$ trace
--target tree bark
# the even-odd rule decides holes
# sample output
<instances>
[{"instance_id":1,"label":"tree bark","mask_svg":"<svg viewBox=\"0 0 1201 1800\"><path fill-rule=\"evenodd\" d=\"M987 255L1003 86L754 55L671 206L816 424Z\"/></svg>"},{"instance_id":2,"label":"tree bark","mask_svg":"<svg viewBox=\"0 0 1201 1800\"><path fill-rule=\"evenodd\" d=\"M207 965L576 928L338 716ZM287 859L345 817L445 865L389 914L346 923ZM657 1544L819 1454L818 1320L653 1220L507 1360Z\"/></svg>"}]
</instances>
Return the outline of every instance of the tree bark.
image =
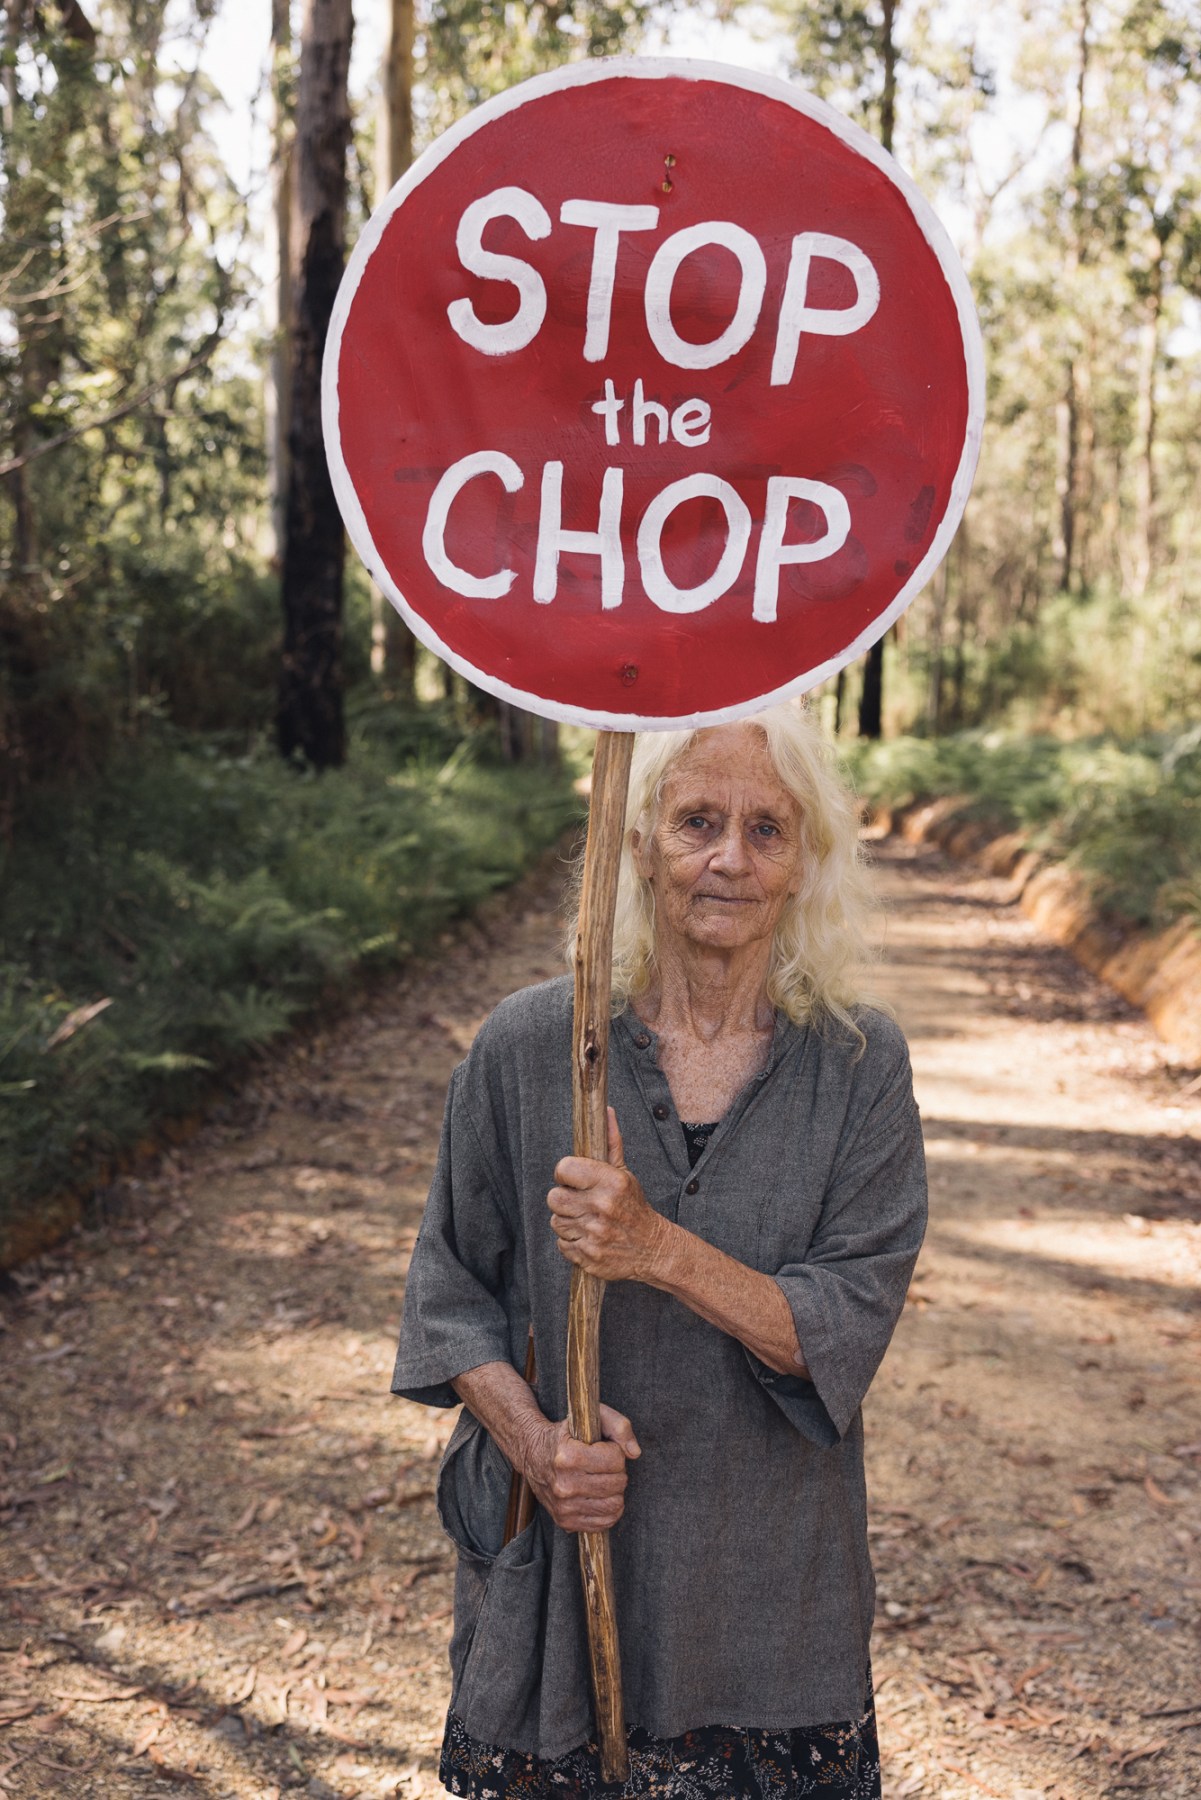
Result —
<instances>
[{"instance_id":1,"label":"tree bark","mask_svg":"<svg viewBox=\"0 0 1201 1800\"><path fill-rule=\"evenodd\" d=\"M1073 586L1075 566L1075 489L1077 462L1079 409L1076 392L1076 364L1072 358L1066 363L1064 391L1056 406L1057 469L1056 477L1057 529L1053 548L1057 566L1057 586L1066 593Z\"/></svg>"},{"instance_id":2,"label":"tree bark","mask_svg":"<svg viewBox=\"0 0 1201 1800\"><path fill-rule=\"evenodd\" d=\"M80 68L91 64L97 33L79 5L65 4L50 18L34 0L11 0L5 10L3 120L6 187L4 208L6 248L21 275L9 300L16 354L9 412L11 453L4 464L13 510L13 570L18 587L32 589L41 585L38 507L26 466L36 459L45 430L37 410L62 374L64 348L62 313L53 296L64 267L62 231L54 188L37 164L47 150L22 96L16 67L22 44L46 44L48 37L71 44Z\"/></svg>"},{"instance_id":3,"label":"tree bark","mask_svg":"<svg viewBox=\"0 0 1201 1800\"><path fill-rule=\"evenodd\" d=\"M12 471L7 477L14 516L13 564L18 584L24 584L36 566L36 526L32 495L24 463L32 440L27 400L26 335L19 316L15 319L18 354L18 376L12 408L10 434ZM14 202L23 176L14 147L21 105L17 67L19 46L32 24L32 7L28 0L11 0L5 21L4 128L8 190L6 207L8 232L12 233L14 216L19 216L20 208Z\"/></svg>"},{"instance_id":4,"label":"tree bark","mask_svg":"<svg viewBox=\"0 0 1201 1800\"><path fill-rule=\"evenodd\" d=\"M58 11L64 35L91 48L96 46L96 31L84 11L78 0L57 0Z\"/></svg>"},{"instance_id":5,"label":"tree bark","mask_svg":"<svg viewBox=\"0 0 1201 1800\"><path fill-rule=\"evenodd\" d=\"M1078 525L1087 458L1082 453L1088 372L1079 353L1066 358L1063 391L1057 407L1057 533L1054 546L1060 591L1071 592L1078 584L1079 542ZM1085 150L1086 93L1091 50L1089 35L1092 0L1080 0L1069 178L1071 206L1067 261L1067 292L1071 297L1085 256L1084 172Z\"/></svg>"},{"instance_id":6,"label":"tree bark","mask_svg":"<svg viewBox=\"0 0 1201 1800\"><path fill-rule=\"evenodd\" d=\"M858 736L870 740L879 740L882 734L884 637L880 637L870 648L864 661L863 678L859 704L858 723Z\"/></svg>"},{"instance_id":7,"label":"tree bark","mask_svg":"<svg viewBox=\"0 0 1201 1800\"><path fill-rule=\"evenodd\" d=\"M964 726L966 711L967 642L968 628L968 595L966 575L968 559L968 543L966 527L961 524L955 547L955 637L952 659L952 698L948 723L953 730ZM951 577L948 570L948 588Z\"/></svg>"},{"instance_id":8,"label":"tree bark","mask_svg":"<svg viewBox=\"0 0 1201 1800\"><path fill-rule=\"evenodd\" d=\"M895 36L895 17L897 0L883 0L882 13L882 46L884 74L881 102L880 140L883 148L891 154L894 146L896 91L897 46Z\"/></svg>"},{"instance_id":9,"label":"tree bark","mask_svg":"<svg viewBox=\"0 0 1201 1800\"><path fill-rule=\"evenodd\" d=\"M883 86L881 95L880 140L885 150L892 153L895 127L897 46L895 36L896 0L883 0L882 25ZM860 696L858 723L859 737L877 741L882 737L884 648L886 639L882 636L870 648L865 659L863 683Z\"/></svg>"},{"instance_id":10,"label":"tree bark","mask_svg":"<svg viewBox=\"0 0 1201 1800\"><path fill-rule=\"evenodd\" d=\"M1096 344L1095 333L1090 330L1087 334L1083 351L1077 362L1075 389L1076 411L1076 453L1073 490L1074 496L1075 587L1078 592L1087 591L1092 579L1095 475L1096 457L1096 430L1092 377Z\"/></svg>"},{"instance_id":11,"label":"tree bark","mask_svg":"<svg viewBox=\"0 0 1201 1800\"><path fill-rule=\"evenodd\" d=\"M388 41L383 62L377 162L377 205L411 164L413 153L413 78L415 29L414 0L390 0Z\"/></svg>"},{"instance_id":12,"label":"tree bark","mask_svg":"<svg viewBox=\"0 0 1201 1800\"><path fill-rule=\"evenodd\" d=\"M267 442L274 560L282 567L285 540L290 412L290 327L292 307L292 255L291 232L294 133L291 98L292 37L290 0L271 0L272 173L275 299L270 362L267 383Z\"/></svg>"},{"instance_id":13,"label":"tree bark","mask_svg":"<svg viewBox=\"0 0 1201 1800\"><path fill-rule=\"evenodd\" d=\"M1136 421L1135 536L1131 581L1132 598L1142 599L1150 583L1154 560L1155 449L1157 425L1156 382L1160 348L1160 334L1163 297L1163 244L1158 239L1140 334Z\"/></svg>"},{"instance_id":14,"label":"tree bark","mask_svg":"<svg viewBox=\"0 0 1201 1800\"><path fill-rule=\"evenodd\" d=\"M342 764L345 754L341 657L344 535L324 449L321 412L321 365L332 311L344 264L347 155L350 136L348 73L353 26L351 0L306 0L298 87L295 189L293 213L293 278L290 461L282 590L285 633L279 690L278 743L284 756L300 755L319 769Z\"/></svg>"},{"instance_id":15,"label":"tree bark","mask_svg":"<svg viewBox=\"0 0 1201 1800\"><path fill-rule=\"evenodd\" d=\"M945 558L930 586L930 625L927 648L928 663L925 708L926 731L929 736L938 736L941 725L943 681L944 677L943 658L944 625L948 593L948 570Z\"/></svg>"},{"instance_id":16,"label":"tree bark","mask_svg":"<svg viewBox=\"0 0 1201 1800\"><path fill-rule=\"evenodd\" d=\"M415 27L415 0L389 0L388 37L383 60L376 163L376 206L380 204L413 161L413 94ZM416 641L405 622L372 581L371 590L372 647L370 668L378 676L390 675L405 698L415 697Z\"/></svg>"}]
</instances>

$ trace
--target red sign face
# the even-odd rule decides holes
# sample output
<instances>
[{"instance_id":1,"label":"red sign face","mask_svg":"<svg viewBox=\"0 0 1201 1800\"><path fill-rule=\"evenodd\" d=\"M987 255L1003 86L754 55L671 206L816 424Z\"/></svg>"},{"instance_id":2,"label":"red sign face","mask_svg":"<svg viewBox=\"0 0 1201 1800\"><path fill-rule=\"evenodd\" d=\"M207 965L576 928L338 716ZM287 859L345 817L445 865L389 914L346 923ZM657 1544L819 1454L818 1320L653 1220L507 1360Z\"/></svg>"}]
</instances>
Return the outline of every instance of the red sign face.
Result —
<instances>
[{"instance_id":1,"label":"red sign face","mask_svg":"<svg viewBox=\"0 0 1201 1800\"><path fill-rule=\"evenodd\" d=\"M948 240L912 186L870 137L786 83L711 64L624 59L581 64L508 91L447 133L398 185L364 231L338 297L325 364L326 439L338 498L359 555L423 641L481 686L542 714L620 730L715 722L813 686L878 638L938 566L963 512L978 450L983 402L982 354L968 285Z\"/></svg>"}]
</instances>

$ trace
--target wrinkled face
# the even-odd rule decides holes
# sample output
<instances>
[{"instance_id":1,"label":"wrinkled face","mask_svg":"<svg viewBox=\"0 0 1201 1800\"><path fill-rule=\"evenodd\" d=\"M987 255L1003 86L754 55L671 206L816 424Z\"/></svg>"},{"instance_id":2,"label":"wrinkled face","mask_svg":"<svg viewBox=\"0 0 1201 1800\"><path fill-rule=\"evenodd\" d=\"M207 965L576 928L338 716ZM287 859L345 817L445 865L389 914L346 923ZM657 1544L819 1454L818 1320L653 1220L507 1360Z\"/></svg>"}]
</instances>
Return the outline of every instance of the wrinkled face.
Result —
<instances>
[{"instance_id":1,"label":"wrinkled face","mask_svg":"<svg viewBox=\"0 0 1201 1800\"><path fill-rule=\"evenodd\" d=\"M749 723L705 729L673 766L664 786L658 819L647 842L634 834L635 867L655 890L657 930L662 939L678 938L713 948L735 949L771 939L781 914L801 883L799 806L775 773L762 731Z\"/></svg>"}]
</instances>

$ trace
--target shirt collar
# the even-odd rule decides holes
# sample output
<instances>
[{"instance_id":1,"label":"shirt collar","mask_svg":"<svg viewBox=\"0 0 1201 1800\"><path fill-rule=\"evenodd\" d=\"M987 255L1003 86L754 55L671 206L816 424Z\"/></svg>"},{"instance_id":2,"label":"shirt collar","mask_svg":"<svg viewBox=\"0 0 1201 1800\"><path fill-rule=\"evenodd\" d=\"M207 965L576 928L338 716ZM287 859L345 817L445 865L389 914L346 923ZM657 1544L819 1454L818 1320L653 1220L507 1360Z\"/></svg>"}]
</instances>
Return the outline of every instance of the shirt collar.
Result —
<instances>
[{"instance_id":1,"label":"shirt collar","mask_svg":"<svg viewBox=\"0 0 1201 1800\"><path fill-rule=\"evenodd\" d=\"M624 1034L633 1053L647 1063L658 1066L658 1034L628 1006L612 1021ZM776 1008L772 1042L765 1066L755 1079L762 1082L771 1074L799 1038L803 1028L796 1025L781 1008Z\"/></svg>"}]
</instances>

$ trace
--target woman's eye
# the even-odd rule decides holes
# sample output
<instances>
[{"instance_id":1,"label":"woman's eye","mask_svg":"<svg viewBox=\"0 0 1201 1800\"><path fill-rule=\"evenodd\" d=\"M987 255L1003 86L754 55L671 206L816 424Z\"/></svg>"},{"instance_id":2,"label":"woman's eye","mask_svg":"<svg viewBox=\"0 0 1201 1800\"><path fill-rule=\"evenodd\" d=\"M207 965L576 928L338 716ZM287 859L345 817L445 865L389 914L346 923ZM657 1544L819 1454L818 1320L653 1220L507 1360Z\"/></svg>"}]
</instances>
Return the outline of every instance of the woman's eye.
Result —
<instances>
[{"instance_id":1,"label":"woman's eye","mask_svg":"<svg viewBox=\"0 0 1201 1800\"><path fill-rule=\"evenodd\" d=\"M755 828L758 835L765 837L775 837L779 836L779 829L775 824L768 822L762 822Z\"/></svg>"},{"instance_id":2,"label":"woman's eye","mask_svg":"<svg viewBox=\"0 0 1201 1800\"><path fill-rule=\"evenodd\" d=\"M685 826L692 829L704 829L707 825L707 820L701 815L692 815L685 819Z\"/></svg>"}]
</instances>

